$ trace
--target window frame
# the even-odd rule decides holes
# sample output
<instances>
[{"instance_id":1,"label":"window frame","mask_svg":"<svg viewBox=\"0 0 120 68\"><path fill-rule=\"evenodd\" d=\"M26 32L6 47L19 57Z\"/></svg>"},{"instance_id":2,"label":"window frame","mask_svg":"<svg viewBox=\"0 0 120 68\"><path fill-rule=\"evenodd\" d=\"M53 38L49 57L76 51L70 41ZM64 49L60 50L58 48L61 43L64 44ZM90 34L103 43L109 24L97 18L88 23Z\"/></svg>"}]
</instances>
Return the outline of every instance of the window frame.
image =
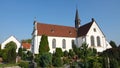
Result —
<instances>
[{"instance_id":1,"label":"window frame","mask_svg":"<svg viewBox=\"0 0 120 68\"><path fill-rule=\"evenodd\" d=\"M56 39L53 39L52 42L52 48L55 49L56 47Z\"/></svg>"}]
</instances>

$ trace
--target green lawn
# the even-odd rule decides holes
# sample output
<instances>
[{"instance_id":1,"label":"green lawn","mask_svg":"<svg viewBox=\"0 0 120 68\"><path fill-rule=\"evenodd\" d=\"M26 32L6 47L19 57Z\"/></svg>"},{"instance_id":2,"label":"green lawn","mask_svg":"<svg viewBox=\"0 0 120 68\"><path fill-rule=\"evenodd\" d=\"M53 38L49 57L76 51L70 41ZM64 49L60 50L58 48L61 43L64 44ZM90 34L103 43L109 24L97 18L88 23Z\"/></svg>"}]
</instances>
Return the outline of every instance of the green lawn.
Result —
<instances>
[{"instance_id":1,"label":"green lawn","mask_svg":"<svg viewBox=\"0 0 120 68\"><path fill-rule=\"evenodd\" d=\"M18 64L0 64L0 68L3 67L9 67L14 66L18 66Z\"/></svg>"}]
</instances>

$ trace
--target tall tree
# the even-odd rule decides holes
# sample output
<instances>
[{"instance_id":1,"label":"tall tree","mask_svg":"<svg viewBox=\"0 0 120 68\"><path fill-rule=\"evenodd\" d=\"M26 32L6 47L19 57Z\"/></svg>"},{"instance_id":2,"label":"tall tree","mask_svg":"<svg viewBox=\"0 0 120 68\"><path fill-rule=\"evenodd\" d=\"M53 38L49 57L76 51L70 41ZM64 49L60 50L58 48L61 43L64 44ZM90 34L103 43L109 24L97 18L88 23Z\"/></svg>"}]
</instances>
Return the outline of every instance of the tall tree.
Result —
<instances>
[{"instance_id":1,"label":"tall tree","mask_svg":"<svg viewBox=\"0 0 120 68\"><path fill-rule=\"evenodd\" d=\"M115 42L114 41L110 41L110 46L111 44L112 48L116 48L117 46Z\"/></svg>"},{"instance_id":2,"label":"tall tree","mask_svg":"<svg viewBox=\"0 0 120 68\"><path fill-rule=\"evenodd\" d=\"M83 57L84 68L88 68L87 60L88 56L88 55L87 51L88 52L87 48L88 50L88 45L85 43L83 43L81 47L82 52L83 54L81 55L83 55L82 59Z\"/></svg>"},{"instance_id":3,"label":"tall tree","mask_svg":"<svg viewBox=\"0 0 120 68\"><path fill-rule=\"evenodd\" d=\"M44 52L49 52L50 48L49 49L48 37L46 35L42 35L39 47L39 54L46 53Z\"/></svg>"}]
</instances>

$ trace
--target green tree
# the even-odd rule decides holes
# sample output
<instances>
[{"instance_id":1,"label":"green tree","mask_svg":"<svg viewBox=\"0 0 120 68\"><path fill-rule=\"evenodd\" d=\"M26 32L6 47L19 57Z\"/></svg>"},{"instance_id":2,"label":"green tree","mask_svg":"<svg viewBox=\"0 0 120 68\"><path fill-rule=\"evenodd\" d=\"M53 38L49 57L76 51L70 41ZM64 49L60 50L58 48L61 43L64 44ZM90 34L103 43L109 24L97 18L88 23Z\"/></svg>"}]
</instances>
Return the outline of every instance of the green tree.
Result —
<instances>
[{"instance_id":1,"label":"green tree","mask_svg":"<svg viewBox=\"0 0 120 68\"><path fill-rule=\"evenodd\" d=\"M111 68L119 68L119 66L117 60L113 58L114 59L110 59L110 65L109 63L110 67Z\"/></svg>"},{"instance_id":2,"label":"green tree","mask_svg":"<svg viewBox=\"0 0 120 68\"><path fill-rule=\"evenodd\" d=\"M102 63L98 60L102 60L101 57L93 56L92 56L88 57L88 59L87 64L88 62L88 68L102 68Z\"/></svg>"},{"instance_id":3,"label":"green tree","mask_svg":"<svg viewBox=\"0 0 120 68\"><path fill-rule=\"evenodd\" d=\"M8 56L7 55L7 51L8 53L7 49L3 49L2 52L2 57L5 63L6 61L7 63Z\"/></svg>"},{"instance_id":4,"label":"green tree","mask_svg":"<svg viewBox=\"0 0 120 68\"><path fill-rule=\"evenodd\" d=\"M53 56L52 61L52 65L56 67L60 67L64 64L63 63L60 57Z\"/></svg>"},{"instance_id":5,"label":"green tree","mask_svg":"<svg viewBox=\"0 0 120 68\"><path fill-rule=\"evenodd\" d=\"M44 52L49 52L50 48L49 49L48 37L46 35L42 35L39 47L39 54L46 53Z\"/></svg>"},{"instance_id":6,"label":"green tree","mask_svg":"<svg viewBox=\"0 0 120 68\"><path fill-rule=\"evenodd\" d=\"M23 60L27 60L27 54L24 52L22 52L22 56L21 59Z\"/></svg>"},{"instance_id":7,"label":"green tree","mask_svg":"<svg viewBox=\"0 0 120 68\"><path fill-rule=\"evenodd\" d=\"M62 60L61 59L61 58L63 55L62 49L60 48L56 48L56 50L54 54L53 55L52 61L52 65L56 67L61 67L63 64Z\"/></svg>"},{"instance_id":8,"label":"green tree","mask_svg":"<svg viewBox=\"0 0 120 68\"><path fill-rule=\"evenodd\" d=\"M32 39L25 39L20 41L22 41L22 43L31 43L32 41Z\"/></svg>"},{"instance_id":9,"label":"green tree","mask_svg":"<svg viewBox=\"0 0 120 68\"><path fill-rule=\"evenodd\" d=\"M22 49L21 46L18 50L18 55L22 57Z\"/></svg>"},{"instance_id":10,"label":"green tree","mask_svg":"<svg viewBox=\"0 0 120 68\"><path fill-rule=\"evenodd\" d=\"M41 54L39 60L40 58L39 63L42 68L43 67L49 67L52 63L52 55L51 54L46 52L47 53L43 53Z\"/></svg>"},{"instance_id":11,"label":"green tree","mask_svg":"<svg viewBox=\"0 0 120 68\"><path fill-rule=\"evenodd\" d=\"M32 61L33 57L33 55L31 51L28 51L27 54L27 59L31 61Z\"/></svg>"},{"instance_id":12,"label":"green tree","mask_svg":"<svg viewBox=\"0 0 120 68\"><path fill-rule=\"evenodd\" d=\"M23 61L21 61L18 65L22 68L29 68L29 62Z\"/></svg>"},{"instance_id":13,"label":"green tree","mask_svg":"<svg viewBox=\"0 0 120 68\"><path fill-rule=\"evenodd\" d=\"M88 59L88 45L85 43L83 43L81 47L81 52L82 50L81 54L82 56L81 57L83 60L84 68L88 68L87 57Z\"/></svg>"},{"instance_id":14,"label":"green tree","mask_svg":"<svg viewBox=\"0 0 120 68\"><path fill-rule=\"evenodd\" d=\"M6 54L6 60L5 61L9 62L13 62L14 63L16 59L16 48L17 48L16 44L12 41L8 43L5 45L5 52L7 53L4 53L4 57Z\"/></svg>"},{"instance_id":15,"label":"green tree","mask_svg":"<svg viewBox=\"0 0 120 68\"><path fill-rule=\"evenodd\" d=\"M67 57L68 55L68 51L65 50L64 52L64 56Z\"/></svg>"},{"instance_id":16,"label":"green tree","mask_svg":"<svg viewBox=\"0 0 120 68\"><path fill-rule=\"evenodd\" d=\"M2 57L2 55L1 44L0 45L0 57Z\"/></svg>"},{"instance_id":17,"label":"green tree","mask_svg":"<svg viewBox=\"0 0 120 68\"><path fill-rule=\"evenodd\" d=\"M21 48L21 46L18 51L18 55L20 56L22 60L25 60L30 59L30 56L26 55L29 54L25 48ZM26 52L27 52L27 53L26 54Z\"/></svg>"},{"instance_id":18,"label":"green tree","mask_svg":"<svg viewBox=\"0 0 120 68\"><path fill-rule=\"evenodd\" d=\"M97 68L102 68L102 64L101 61L99 61L101 58L97 56L97 50L93 48L88 48L88 45L85 43L84 42L80 48L80 52L81 56L79 57L83 60L82 63L84 65L80 65L84 68L94 68L99 67Z\"/></svg>"},{"instance_id":19,"label":"green tree","mask_svg":"<svg viewBox=\"0 0 120 68\"><path fill-rule=\"evenodd\" d=\"M111 41L109 42L112 47L112 48L116 48L117 46L115 42L113 41Z\"/></svg>"},{"instance_id":20,"label":"green tree","mask_svg":"<svg viewBox=\"0 0 120 68\"><path fill-rule=\"evenodd\" d=\"M120 48L119 47L116 47L116 48L110 48L110 49L108 49L102 52L101 56L104 58L104 62L106 62L105 65L103 64L104 67L107 67L109 65L110 66L110 68L117 68L120 65ZM108 59L109 59L109 63L108 63ZM109 64L109 63L111 63ZM112 64L112 65L111 65Z\"/></svg>"},{"instance_id":21,"label":"green tree","mask_svg":"<svg viewBox=\"0 0 120 68\"><path fill-rule=\"evenodd\" d=\"M75 45L74 41L72 41L72 48L75 54L78 55L80 53L80 49Z\"/></svg>"},{"instance_id":22,"label":"green tree","mask_svg":"<svg viewBox=\"0 0 120 68\"><path fill-rule=\"evenodd\" d=\"M73 58L75 54L73 50L71 49L69 49L69 57L72 58Z\"/></svg>"},{"instance_id":23,"label":"green tree","mask_svg":"<svg viewBox=\"0 0 120 68\"><path fill-rule=\"evenodd\" d=\"M62 49L60 48L56 48L55 55L57 57L62 57L63 55Z\"/></svg>"}]
</instances>

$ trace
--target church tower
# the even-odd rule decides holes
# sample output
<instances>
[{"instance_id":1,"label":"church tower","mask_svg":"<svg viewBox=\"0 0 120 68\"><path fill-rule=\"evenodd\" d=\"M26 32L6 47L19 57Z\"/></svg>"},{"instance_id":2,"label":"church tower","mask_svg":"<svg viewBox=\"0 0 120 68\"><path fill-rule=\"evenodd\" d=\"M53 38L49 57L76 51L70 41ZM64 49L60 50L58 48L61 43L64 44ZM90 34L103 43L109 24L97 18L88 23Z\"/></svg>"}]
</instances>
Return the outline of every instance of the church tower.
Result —
<instances>
[{"instance_id":1,"label":"church tower","mask_svg":"<svg viewBox=\"0 0 120 68\"><path fill-rule=\"evenodd\" d=\"M75 21L75 27L77 30L80 26L80 23L81 21L79 17L78 10L77 8L76 10Z\"/></svg>"}]
</instances>

